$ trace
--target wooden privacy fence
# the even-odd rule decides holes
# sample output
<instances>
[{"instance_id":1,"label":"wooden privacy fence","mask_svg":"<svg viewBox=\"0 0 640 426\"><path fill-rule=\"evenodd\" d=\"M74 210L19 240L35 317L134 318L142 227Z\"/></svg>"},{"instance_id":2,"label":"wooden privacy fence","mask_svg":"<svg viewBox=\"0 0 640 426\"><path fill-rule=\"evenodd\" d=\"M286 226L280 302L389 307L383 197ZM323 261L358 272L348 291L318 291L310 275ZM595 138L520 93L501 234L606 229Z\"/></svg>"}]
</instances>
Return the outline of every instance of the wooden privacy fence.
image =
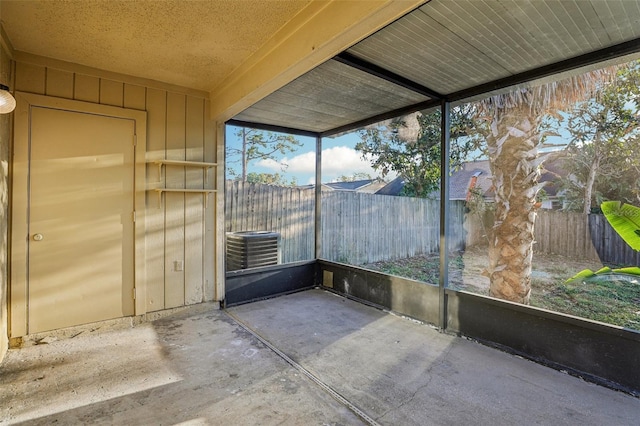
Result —
<instances>
[{"instance_id":1,"label":"wooden privacy fence","mask_svg":"<svg viewBox=\"0 0 640 426\"><path fill-rule=\"evenodd\" d=\"M341 191L322 190L322 221L321 226L322 258L352 264L361 264L379 261L400 259L421 254L437 253L439 249L439 201L406 197L399 197ZM225 231L253 231L260 230L278 232L281 236L281 255L283 263L314 259L314 237L315 193L313 188L287 187L226 181ZM540 210L536 218L534 251L538 253L557 254L570 258L622 265L640 265L640 255L628 247L614 231L603 216ZM464 201L451 201L450 206L450 227L449 248L452 252L468 246L487 244L486 234L492 223L490 214L482 219L476 214L465 214Z\"/></svg>"},{"instance_id":2,"label":"wooden privacy fence","mask_svg":"<svg viewBox=\"0 0 640 426\"><path fill-rule=\"evenodd\" d=\"M543 210L538 212L535 225L534 232L535 239L534 252L549 254L558 254L563 256L581 260L598 261L599 257L591 241L588 217L581 213L554 211L545 211Z\"/></svg>"},{"instance_id":3,"label":"wooden privacy fence","mask_svg":"<svg viewBox=\"0 0 640 426\"><path fill-rule=\"evenodd\" d=\"M314 251L315 243L314 239L315 193L313 188L285 187L270 185L247 183L239 181L227 181L225 197L225 232L250 231L256 231L260 230L278 232L281 239L281 258L283 263L314 259Z\"/></svg>"},{"instance_id":4,"label":"wooden privacy fence","mask_svg":"<svg viewBox=\"0 0 640 426\"><path fill-rule=\"evenodd\" d=\"M535 243L534 248L534 253L555 254L574 259L601 262L608 265L640 265L640 253L633 250L623 241L611 226L603 215L595 214L586 215L581 213L541 210L537 214L534 232ZM486 231L494 220L490 211L484 218L484 227L478 215L469 214L464 228L468 231L467 244L471 246L478 244L487 245Z\"/></svg>"},{"instance_id":5,"label":"wooden privacy fence","mask_svg":"<svg viewBox=\"0 0 640 426\"><path fill-rule=\"evenodd\" d=\"M591 241L587 215L579 213L539 210L536 216L536 221L534 229L534 253L557 254L575 259L581 259L593 261L599 261L598 255ZM465 227L468 231L467 246L488 245L488 240L487 236L493 224L493 212L489 210L481 217L477 214L472 213L467 216Z\"/></svg>"},{"instance_id":6,"label":"wooden privacy fence","mask_svg":"<svg viewBox=\"0 0 640 426\"><path fill-rule=\"evenodd\" d=\"M439 201L405 197L397 197L351 192L323 190L321 234L322 242L322 258L354 264L359 264L410 257L418 254L437 253L439 249ZM282 187L233 181L226 181L225 227L227 232L263 230L277 232L281 234L281 254L283 263L314 258L314 206L315 192L314 188ZM464 204L456 201L451 207L452 229L449 245L450 250L463 249L465 237L463 228Z\"/></svg>"},{"instance_id":7,"label":"wooden privacy fence","mask_svg":"<svg viewBox=\"0 0 640 426\"><path fill-rule=\"evenodd\" d=\"M615 231L603 215L592 214L588 216L589 228L591 233L591 237L595 250L604 264L611 265L640 266L640 252L634 250L629 247Z\"/></svg>"},{"instance_id":8,"label":"wooden privacy fence","mask_svg":"<svg viewBox=\"0 0 640 426\"><path fill-rule=\"evenodd\" d=\"M437 253L439 249L439 201L407 197L401 197L339 191L323 191L322 204L322 258L355 264L361 264L385 260L401 259L421 254ZM463 248L465 238L462 222L464 214L464 205L460 202L451 203L450 217L452 226L449 242L449 250L459 250Z\"/></svg>"}]
</instances>

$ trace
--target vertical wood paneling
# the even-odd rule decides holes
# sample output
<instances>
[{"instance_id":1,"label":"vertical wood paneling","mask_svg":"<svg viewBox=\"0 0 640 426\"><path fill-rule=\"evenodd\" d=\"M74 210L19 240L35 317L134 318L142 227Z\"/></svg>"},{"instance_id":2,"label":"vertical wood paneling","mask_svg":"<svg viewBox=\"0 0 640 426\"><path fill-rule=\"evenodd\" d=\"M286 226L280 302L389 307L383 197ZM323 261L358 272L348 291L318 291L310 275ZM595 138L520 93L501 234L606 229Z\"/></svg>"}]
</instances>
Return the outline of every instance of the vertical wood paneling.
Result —
<instances>
[{"instance_id":1,"label":"vertical wood paneling","mask_svg":"<svg viewBox=\"0 0 640 426\"><path fill-rule=\"evenodd\" d=\"M76 74L75 78L74 93L74 99L81 101L96 103L96 104L100 102L100 80L99 78L81 74Z\"/></svg>"},{"instance_id":2,"label":"vertical wood paneling","mask_svg":"<svg viewBox=\"0 0 640 426\"><path fill-rule=\"evenodd\" d=\"M0 173L0 253L3 253L3 260L0 264L0 359L2 359L8 347L8 311L7 307L9 288L8 271L7 254L10 253L10 236L9 197L11 182L9 175L9 169L4 167ZM0 116L0 164L11 164L10 152L13 117L7 113ZM9 86L13 86L10 76L11 76L12 63L4 47L0 46L0 81Z\"/></svg>"},{"instance_id":3,"label":"vertical wood paneling","mask_svg":"<svg viewBox=\"0 0 640 426\"><path fill-rule=\"evenodd\" d=\"M115 106L122 107L123 105L124 88L124 84L121 82L105 79L100 79L100 103L102 104Z\"/></svg>"},{"instance_id":4,"label":"vertical wood paneling","mask_svg":"<svg viewBox=\"0 0 640 426\"><path fill-rule=\"evenodd\" d=\"M74 99L94 103L99 103L100 97L100 79L96 77L79 74L75 74L74 91Z\"/></svg>"},{"instance_id":5,"label":"vertical wood paneling","mask_svg":"<svg viewBox=\"0 0 640 426\"><path fill-rule=\"evenodd\" d=\"M126 108L144 110L146 106L145 88L141 86L134 85L128 84L124 84L124 93L123 106Z\"/></svg>"},{"instance_id":6,"label":"vertical wood paneling","mask_svg":"<svg viewBox=\"0 0 640 426\"><path fill-rule=\"evenodd\" d=\"M160 205L155 192L147 192L146 228L147 234L146 240L147 260L147 311L155 311L165 308L165 246L164 197ZM167 111L166 107L167 93L161 90L153 89L148 89L146 93L146 99L148 122L147 145L147 159L150 163L154 160L160 160L165 158L166 133L166 117ZM149 188L165 187L165 174L159 175L158 167L154 164L147 164L147 184Z\"/></svg>"},{"instance_id":7,"label":"vertical wood paneling","mask_svg":"<svg viewBox=\"0 0 640 426\"><path fill-rule=\"evenodd\" d=\"M204 247L204 196L200 194L188 194L185 198L185 304L199 303L203 301L204 291L203 285L204 279L203 259ZM200 162L204 161L204 101L198 98L186 97L186 115L185 152L186 160ZM186 167L186 188L193 189L204 189L204 173L213 173L213 170L207 172L201 168L191 167Z\"/></svg>"},{"instance_id":8,"label":"vertical wood paneling","mask_svg":"<svg viewBox=\"0 0 640 426\"><path fill-rule=\"evenodd\" d=\"M71 99L73 99L74 89L74 73L48 68L46 74L46 83L45 87L46 95L56 97Z\"/></svg>"},{"instance_id":9,"label":"vertical wood paneling","mask_svg":"<svg viewBox=\"0 0 640 426\"><path fill-rule=\"evenodd\" d=\"M39 94L45 94L46 70L44 67L35 65L18 62L16 65L15 90Z\"/></svg>"},{"instance_id":10,"label":"vertical wood paneling","mask_svg":"<svg viewBox=\"0 0 640 426\"><path fill-rule=\"evenodd\" d=\"M203 259L204 265L204 274L205 300L212 300L215 298L216 262L215 256L216 240L216 223L217 205L216 200L224 191L219 191L217 195L212 195L207 198L207 204L204 212L205 218L205 235ZM215 131L215 123L210 120L210 105L209 101L205 101L204 106L204 161L216 163L217 143ZM216 177L220 168L224 174L224 169L222 165L209 171L205 176L205 188L216 188ZM222 231L220 238L225 234ZM219 252L224 254L224 249Z\"/></svg>"},{"instance_id":11,"label":"vertical wood paneling","mask_svg":"<svg viewBox=\"0 0 640 426\"><path fill-rule=\"evenodd\" d=\"M151 191L146 194L146 212L143 216L146 229L146 311L152 311L224 297L224 294L215 294L216 266L216 256L222 246L216 239L216 214L223 204L216 195L210 195L205 202L201 194L168 193L163 195L159 204L156 192ZM220 147L215 144L217 128L208 118L209 102L203 99L122 82L22 63L16 63L16 90L147 111L147 130L146 151L147 161L151 162L156 159L170 159L215 162L220 154ZM171 188L215 188L220 170L211 169L206 173L200 168L165 165L159 179L157 165L148 164L145 178L147 189L164 187ZM183 262L183 271L174 271L174 261Z\"/></svg>"},{"instance_id":12,"label":"vertical wood paneling","mask_svg":"<svg viewBox=\"0 0 640 426\"><path fill-rule=\"evenodd\" d=\"M216 242L214 255L215 259L215 281L216 300L222 300L225 296L225 235L224 230L225 222L224 218L225 210L225 200L223 195L225 187L225 170L224 166L225 160L225 126L224 122L215 122L216 161L218 165L216 173L216 190L217 188L215 219L215 240ZM209 110L206 117L212 117ZM207 105L212 108L210 101Z\"/></svg>"},{"instance_id":13,"label":"vertical wood paneling","mask_svg":"<svg viewBox=\"0 0 640 426\"><path fill-rule=\"evenodd\" d=\"M185 300L185 274L184 270L185 252L185 193L169 193L164 194L165 203L165 307L175 307L183 305ZM173 160L185 160L185 122L186 100L185 95L168 92L167 101L166 158ZM166 187L180 189L185 187L185 171L183 166L165 166ZM182 262L182 270L176 270L176 262Z\"/></svg>"}]
</instances>

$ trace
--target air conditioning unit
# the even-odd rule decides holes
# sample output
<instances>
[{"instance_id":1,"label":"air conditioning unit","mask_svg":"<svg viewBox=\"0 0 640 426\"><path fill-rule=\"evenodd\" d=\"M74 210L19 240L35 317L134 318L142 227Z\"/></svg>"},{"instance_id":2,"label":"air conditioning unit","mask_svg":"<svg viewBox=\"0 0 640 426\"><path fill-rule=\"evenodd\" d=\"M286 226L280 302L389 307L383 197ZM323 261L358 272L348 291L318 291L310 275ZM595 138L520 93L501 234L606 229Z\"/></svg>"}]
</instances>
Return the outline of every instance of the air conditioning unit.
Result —
<instances>
[{"instance_id":1,"label":"air conditioning unit","mask_svg":"<svg viewBox=\"0 0 640 426\"><path fill-rule=\"evenodd\" d=\"M241 231L226 233L226 259L228 271L281 264L280 234L276 232L266 231Z\"/></svg>"}]
</instances>

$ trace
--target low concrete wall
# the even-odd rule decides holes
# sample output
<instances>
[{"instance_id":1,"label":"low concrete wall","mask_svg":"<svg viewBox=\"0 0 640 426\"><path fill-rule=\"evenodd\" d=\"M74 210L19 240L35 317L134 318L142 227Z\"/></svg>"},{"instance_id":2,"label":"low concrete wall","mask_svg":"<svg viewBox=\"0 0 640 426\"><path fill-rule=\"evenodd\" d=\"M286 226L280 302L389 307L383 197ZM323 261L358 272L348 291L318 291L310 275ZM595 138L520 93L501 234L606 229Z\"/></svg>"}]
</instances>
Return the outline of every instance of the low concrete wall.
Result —
<instances>
[{"instance_id":1,"label":"low concrete wall","mask_svg":"<svg viewBox=\"0 0 640 426\"><path fill-rule=\"evenodd\" d=\"M286 264L226 272L224 306L230 306L302 290L315 287L316 261L306 261Z\"/></svg>"},{"instance_id":2,"label":"low concrete wall","mask_svg":"<svg viewBox=\"0 0 640 426\"><path fill-rule=\"evenodd\" d=\"M447 331L471 337L486 344L498 347L560 370L564 370L594 382L628 392L640 396L640 332L508 302L468 293L447 290Z\"/></svg>"},{"instance_id":3,"label":"low concrete wall","mask_svg":"<svg viewBox=\"0 0 640 426\"><path fill-rule=\"evenodd\" d=\"M427 323L436 324L438 320L438 287L417 281L343 264L322 260L318 260L319 283L323 286L350 297L385 309L390 310Z\"/></svg>"},{"instance_id":4,"label":"low concrete wall","mask_svg":"<svg viewBox=\"0 0 640 426\"><path fill-rule=\"evenodd\" d=\"M454 333L474 339L484 344L504 350L600 384L640 396L640 332L482 296L446 289L446 332ZM318 260L318 282L324 287L352 298L432 324L438 325L439 288L435 286L347 265Z\"/></svg>"}]
</instances>

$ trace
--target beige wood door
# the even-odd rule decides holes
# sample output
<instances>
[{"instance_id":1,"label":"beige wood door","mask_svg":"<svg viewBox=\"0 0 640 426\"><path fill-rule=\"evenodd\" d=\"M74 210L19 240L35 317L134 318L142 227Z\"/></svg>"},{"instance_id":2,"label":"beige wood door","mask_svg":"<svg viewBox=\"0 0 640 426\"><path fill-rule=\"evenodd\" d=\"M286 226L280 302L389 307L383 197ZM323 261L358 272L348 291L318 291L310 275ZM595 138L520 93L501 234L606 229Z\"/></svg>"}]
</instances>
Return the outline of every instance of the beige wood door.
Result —
<instances>
[{"instance_id":1,"label":"beige wood door","mask_svg":"<svg viewBox=\"0 0 640 426\"><path fill-rule=\"evenodd\" d=\"M33 333L130 315L134 313L133 289L134 285L134 141L135 124L134 120L47 108L33 107L31 111L28 271L28 332Z\"/></svg>"}]
</instances>

